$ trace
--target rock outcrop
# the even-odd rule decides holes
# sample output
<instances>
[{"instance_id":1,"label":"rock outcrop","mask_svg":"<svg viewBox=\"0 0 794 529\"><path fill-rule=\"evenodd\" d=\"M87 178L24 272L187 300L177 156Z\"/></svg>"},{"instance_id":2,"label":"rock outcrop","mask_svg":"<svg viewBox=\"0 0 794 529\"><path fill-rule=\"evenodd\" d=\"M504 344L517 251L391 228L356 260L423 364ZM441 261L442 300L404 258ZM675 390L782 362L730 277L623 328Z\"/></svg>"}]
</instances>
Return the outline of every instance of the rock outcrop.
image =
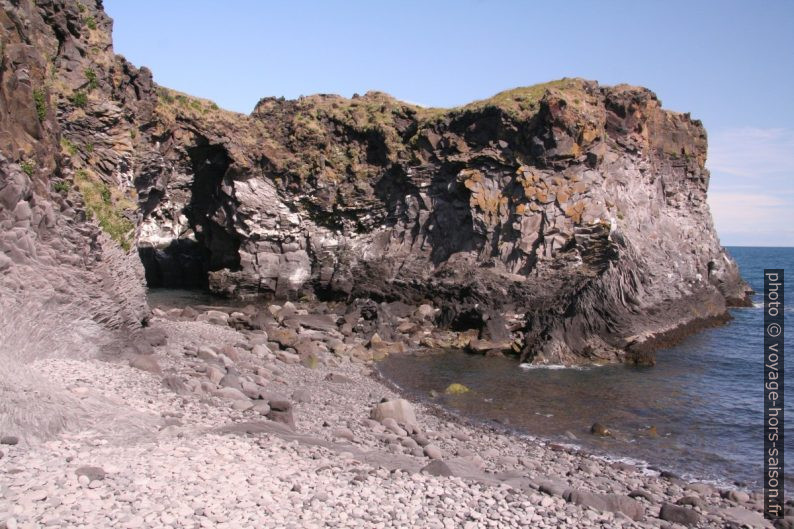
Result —
<instances>
[{"instance_id":1,"label":"rock outcrop","mask_svg":"<svg viewBox=\"0 0 794 529\"><path fill-rule=\"evenodd\" d=\"M150 134L160 142L158 152L141 157L135 184L145 208L139 243L151 285L204 285L224 295L351 299L360 297L417 304L427 299L454 312L508 310L527 314L520 354L525 361L561 363L625 361L645 363L650 349L696 327L725 319L727 305L746 301L746 288L734 263L718 243L707 204L706 135L701 123L687 115L664 110L653 92L630 86L604 87L589 81L569 79L498 94L494 98L451 110L426 109L402 103L380 92L350 99L320 95L293 101L263 99L250 116L234 115L161 89Z\"/></svg>"},{"instance_id":2,"label":"rock outcrop","mask_svg":"<svg viewBox=\"0 0 794 529\"><path fill-rule=\"evenodd\" d=\"M91 249L93 262L114 271L107 244L97 244L99 231L84 219L90 213L116 245L117 254L137 247L149 286L208 288L222 295L345 300L363 298L419 304L427 300L443 308L445 322L468 321L477 312L483 325L504 310L527 315L518 335L522 360L537 362L646 362L648 350L685 332L727 317L726 306L746 302L747 288L716 236L707 204L706 135L701 123L687 115L664 110L652 91L626 86L607 87L574 78L510 91L453 110L429 109L401 102L376 91L350 99L320 94L293 101L263 98L249 116L224 111L212 103L154 85L149 70L136 68L112 52L109 21L99 2L82 4L51 1L4 8L4 94L2 151L11 162L36 161L28 183L14 169L14 187L39 189L32 208L4 198L3 223L15 226L30 208L38 224L46 215L45 201L53 205L54 233L80 232L76 245L58 250L68 260ZM131 281L110 288L128 292ZM110 273L113 282L130 275ZM15 257L3 247L5 261ZM485 336L496 343L506 337Z\"/></svg>"}]
</instances>

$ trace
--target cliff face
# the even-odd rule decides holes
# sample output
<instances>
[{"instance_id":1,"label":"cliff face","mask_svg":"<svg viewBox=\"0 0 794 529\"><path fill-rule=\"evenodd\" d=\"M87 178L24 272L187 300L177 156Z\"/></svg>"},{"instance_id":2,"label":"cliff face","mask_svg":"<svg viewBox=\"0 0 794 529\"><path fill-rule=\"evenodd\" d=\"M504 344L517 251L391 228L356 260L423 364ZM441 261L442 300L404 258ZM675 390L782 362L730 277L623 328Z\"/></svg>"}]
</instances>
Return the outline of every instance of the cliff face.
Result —
<instances>
[{"instance_id":1,"label":"cliff face","mask_svg":"<svg viewBox=\"0 0 794 529\"><path fill-rule=\"evenodd\" d=\"M2 51L0 70L0 270L0 287L8 311L12 304L45 309L64 324L72 318L93 321L109 328L135 327L145 316L142 288L134 256L109 239L89 217L99 217L80 191L74 166L82 164L76 148L65 133L72 124L91 119L86 102L88 92L103 93L105 112L128 113L124 99L110 100L115 90L129 84L128 79L118 78L113 86L105 80L120 74L127 64L112 54L109 32L111 24L99 4L49 1L31 2L4 2L0 15L0 39ZM101 126L91 123L86 125L88 141L98 144L107 138ZM90 182L104 194L111 192L112 183L103 184L98 177ZM107 197L108 205L125 192L113 186L114 198ZM89 184L82 188L88 198Z\"/></svg>"},{"instance_id":2,"label":"cliff face","mask_svg":"<svg viewBox=\"0 0 794 529\"><path fill-rule=\"evenodd\" d=\"M225 295L316 296L326 299L369 298L417 303L427 299L445 308L445 323L453 324L471 309L526 313L522 357L538 362L641 360L641 352L687 328L726 317L726 304L744 302L747 292L734 263L719 245L707 205L706 135L701 123L684 114L665 111L652 91L629 86L603 87L591 81L572 79L501 93L493 98L451 110L423 109L375 92L349 100L335 96L313 96L294 101L262 99L250 117L197 108L205 103L160 96L154 135L161 143L157 155L143 164L136 184L145 208L139 244L153 284L204 284Z\"/></svg>"},{"instance_id":3,"label":"cliff face","mask_svg":"<svg viewBox=\"0 0 794 529\"><path fill-rule=\"evenodd\" d=\"M98 3L73 5L54 1L5 8L5 16L29 17L33 26L6 20L32 56L21 59L30 73L19 79L20 68L4 69L2 90L7 103L0 115L4 124L3 149L10 161L37 160L27 186L39 188L35 204L54 203L55 217L64 219L54 233L80 232L73 246L58 251L67 256L93 248L94 261L103 262L107 246L80 213L88 211L121 248L137 247L150 286L205 287L226 295L349 300L358 297L419 303L428 300L443 308L440 323L463 329L472 311L487 319L508 311L525 316L518 332L523 359L541 362L640 360L644 350L682 330L726 317L726 304L745 302L746 288L733 261L719 245L707 205L706 135L699 121L664 109L652 91L628 86L604 87L590 81L568 79L510 91L457 109L423 109L375 92L351 99L321 95L296 100L262 99L249 117L222 110L212 103L155 86L147 69L137 70L112 52L109 21ZM36 86L44 86L45 116L36 117ZM6 218L16 211L18 198L3 205ZM13 56L6 44L4 64Z\"/></svg>"}]
</instances>

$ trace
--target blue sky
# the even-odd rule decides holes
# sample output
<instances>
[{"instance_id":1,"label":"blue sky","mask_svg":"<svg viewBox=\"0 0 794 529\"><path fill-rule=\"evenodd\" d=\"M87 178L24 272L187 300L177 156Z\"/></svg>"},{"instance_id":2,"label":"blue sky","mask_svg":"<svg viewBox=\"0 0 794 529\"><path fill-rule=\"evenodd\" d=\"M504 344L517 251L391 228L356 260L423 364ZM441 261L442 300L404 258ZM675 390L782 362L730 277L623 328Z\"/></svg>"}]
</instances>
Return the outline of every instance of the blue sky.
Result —
<instances>
[{"instance_id":1,"label":"blue sky","mask_svg":"<svg viewBox=\"0 0 794 529\"><path fill-rule=\"evenodd\" d=\"M336 93L347 96L376 88L403 100L430 106L453 106L484 98L504 89L566 77L582 77L608 84L627 83L647 86L656 92L667 108L688 112L703 121L710 135L711 203L720 237L724 245L767 245L794 246L794 1L780 0L761 2L718 0L646 2L616 1L519 2L515 1L349 1L167 0L105 0L105 8L114 20L115 49L136 64L151 67L157 83L216 101L222 107L248 113L262 96L296 97L316 93Z\"/></svg>"}]
</instances>

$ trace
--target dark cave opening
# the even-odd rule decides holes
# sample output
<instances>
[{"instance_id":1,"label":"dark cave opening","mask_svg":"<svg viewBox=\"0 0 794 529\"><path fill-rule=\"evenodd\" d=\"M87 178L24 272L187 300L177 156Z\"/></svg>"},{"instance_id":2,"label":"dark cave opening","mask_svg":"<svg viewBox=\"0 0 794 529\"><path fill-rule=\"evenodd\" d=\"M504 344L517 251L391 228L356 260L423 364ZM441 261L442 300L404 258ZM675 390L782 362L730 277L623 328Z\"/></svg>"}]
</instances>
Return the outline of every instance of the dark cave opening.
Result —
<instances>
[{"instance_id":1,"label":"dark cave opening","mask_svg":"<svg viewBox=\"0 0 794 529\"><path fill-rule=\"evenodd\" d=\"M240 242L229 225L233 212L233 201L223 190L224 182L231 160L223 146L205 142L187 149L193 176L190 188L190 199L181 212L187 217L192 236L175 239L165 248L139 247L139 254L145 270L147 286L152 288L209 289L209 272L227 268L233 271L240 269L239 252Z\"/></svg>"},{"instance_id":2,"label":"dark cave opening","mask_svg":"<svg viewBox=\"0 0 794 529\"><path fill-rule=\"evenodd\" d=\"M207 250L196 241L185 239L174 240L166 249L158 249L150 247L139 247L139 255L144 267L146 283L149 288L208 289Z\"/></svg>"}]
</instances>

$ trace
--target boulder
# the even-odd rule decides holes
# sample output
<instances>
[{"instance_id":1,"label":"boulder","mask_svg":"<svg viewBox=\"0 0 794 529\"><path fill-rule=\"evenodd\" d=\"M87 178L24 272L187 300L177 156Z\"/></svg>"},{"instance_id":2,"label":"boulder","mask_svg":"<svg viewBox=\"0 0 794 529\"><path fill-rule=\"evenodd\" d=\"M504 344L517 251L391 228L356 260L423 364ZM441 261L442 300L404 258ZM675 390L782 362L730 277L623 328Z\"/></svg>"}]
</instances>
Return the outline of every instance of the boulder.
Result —
<instances>
[{"instance_id":1,"label":"boulder","mask_svg":"<svg viewBox=\"0 0 794 529\"><path fill-rule=\"evenodd\" d=\"M340 384L349 384L354 383L352 379L344 375L338 373L332 372L325 376L324 380L327 381Z\"/></svg>"},{"instance_id":2,"label":"boulder","mask_svg":"<svg viewBox=\"0 0 794 529\"><path fill-rule=\"evenodd\" d=\"M565 493L564 498L567 501L574 504L593 508L600 511L617 513L621 512L633 520L638 521L645 517L645 509L639 502L627 496L616 494L593 493L579 490L570 490Z\"/></svg>"},{"instance_id":3,"label":"boulder","mask_svg":"<svg viewBox=\"0 0 794 529\"><path fill-rule=\"evenodd\" d=\"M212 348L208 346L200 346L197 351L197 357L205 361L214 361L218 359L218 355L216 351Z\"/></svg>"},{"instance_id":4,"label":"boulder","mask_svg":"<svg viewBox=\"0 0 794 529\"><path fill-rule=\"evenodd\" d=\"M94 466L83 466L76 469L76 474L78 477L82 476L86 476L89 481L102 481L106 478L106 474L105 470L100 467Z\"/></svg>"},{"instance_id":5,"label":"boulder","mask_svg":"<svg viewBox=\"0 0 794 529\"><path fill-rule=\"evenodd\" d=\"M371 411L370 418L379 422L387 418L392 418L399 424L408 426L417 431L420 429L410 402L404 399L393 399L377 404Z\"/></svg>"},{"instance_id":6,"label":"boulder","mask_svg":"<svg viewBox=\"0 0 794 529\"><path fill-rule=\"evenodd\" d=\"M217 396L229 400L236 400L247 401L250 399L238 389L231 387L226 387L216 391L215 394Z\"/></svg>"},{"instance_id":7,"label":"boulder","mask_svg":"<svg viewBox=\"0 0 794 529\"><path fill-rule=\"evenodd\" d=\"M270 412L265 416L270 420L284 424L293 429L295 428L294 418L292 409L292 405L289 401L283 400L273 400L268 402L271 409Z\"/></svg>"},{"instance_id":8,"label":"boulder","mask_svg":"<svg viewBox=\"0 0 794 529\"><path fill-rule=\"evenodd\" d=\"M263 401L258 401L253 404L252 411L266 417L270 413L271 409L268 403Z\"/></svg>"},{"instance_id":9,"label":"boulder","mask_svg":"<svg viewBox=\"0 0 794 529\"><path fill-rule=\"evenodd\" d=\"M731 521L743 527L763 527L765 523L763 515L740 506L736 506L723 509L719 511L722 516Z\"/></svg>"},{"instance_id":10,"label":"boulder","mask_svg":"<svg viewBox=\"0 0 794 529\"><path fill-rule=\"evenodd\" d=\"M721 496L726 499L735 503L747 503L750 499L749 495L745 492L736 490L726 490L721 493Z\"/></svg>"},{"instance_id":11,"label":"boulder","mask_svg":"<svg viewBox=\"0 0 794 529\"><path fill-rule=\"evenodd\" d=\"M308 389L302 388L295 390L292 394L292 400L297 403L307 403L311 402L312 398L311 392Z\"/></svg>"},{"instance_id":12,"label":"boulder","mask_svg":"<svg viewBox=\"0 0 794 529\"><path fill-rule=\"evenodd\" d=\"M228 325L229 319L229 315L225 312L214 310L209 310L204 313L199 315L196 319L198 321L206 322L218 325Z\"/></svg>"},{"instance_id":13,"label":"boulder","mask_svg":"<svg viewBox=\"0 0 794 529\"><path fill-rule=\"evenodd\" d=\"M440 459L434 459L433 461L421 469L420 472L428 474L433 476L444 477L448 477L454 475L453 471L448 464Z\"/></svg>"},{"instance_id":14,"label":"boulder","mask_svg":"<svg viewBox=\"0 0 794 529\"><path fill-rule=\"evenodd\" d=\"M660 509L659 518L663 520L687 526L695 526L699 524L701 517L699 513L689 508L679 506L669 503L664 503Z\"/></svg>"},{"instance_id":15,"label":"boulder","mask_svg":"<svg viewBox=\"0 0 794 529\"><path fill-rule=\"evenodd\" d=\"M649 503L653 503L653 497L650 492L642 489L634 489L627 495L631 498L642 498L649 502Z\"/></svg>"},{"instance_id":16,"label":"boulder","mask_svg":"<svg viewBox=\"0 0 794 529\"><path fill-rule=\"evenodd\" d=\"M337 428L332 431L332 436L335 438L344 439L353 442L355 437L352 431L348 428L343 427L341 428Z\"/></svg>"},{"instance_id":17,"label":"boulder","mask_svg":"<svg viewBox=\"0 0 794 529\"><path fill-rule=\"evenodd\" d=\"M423 452L428 458L437 460L442 459L443 455L441 449L437 446L433 444L429 444L423 447Z\"/></svg>"},{"instance_id":18,"label":"boulder","mask_svg":"<svg viewBox=\"0 0 794 529\"><path fill-rule=\"evenodd\" d=\"M134 355L129 362L130 367L153 373L161 373L161 368L155 357L148 355Z\"/></svg>"},{"instance_id":19,"label":"boulder","mask_svg":"<svg viewBox=\"0 0 794 529\"><path fill-rule=\"evenodd\" d=\"M225 388L233 388L242 391L242 386L240 377L237 375L232 373L228 373L223 376L219 382L219 385Z\"/></svg>"},{"instance_id":20,"label":"boulder","mask_svg":"<svg viewBox=\"0 0 794 529\"><path fill-rule=\"evenodd\" d=\"M268 336L269 340L278 343L280 346L285 348L290 347L294 348L300 339L294 329L279 327L268 330Z\"/></svg>"},{"instance_id":21,"label":"boulder","mask_svg":"<svg viewBox=\"0 0 794 529\"><path fill-rule=\"evenodd\" d=\"M590 431L594 435L600 436L604 437L612 435L611 431L606 427L600 423L596 422L591 426Z\"/></svg>"}]
</instances>

